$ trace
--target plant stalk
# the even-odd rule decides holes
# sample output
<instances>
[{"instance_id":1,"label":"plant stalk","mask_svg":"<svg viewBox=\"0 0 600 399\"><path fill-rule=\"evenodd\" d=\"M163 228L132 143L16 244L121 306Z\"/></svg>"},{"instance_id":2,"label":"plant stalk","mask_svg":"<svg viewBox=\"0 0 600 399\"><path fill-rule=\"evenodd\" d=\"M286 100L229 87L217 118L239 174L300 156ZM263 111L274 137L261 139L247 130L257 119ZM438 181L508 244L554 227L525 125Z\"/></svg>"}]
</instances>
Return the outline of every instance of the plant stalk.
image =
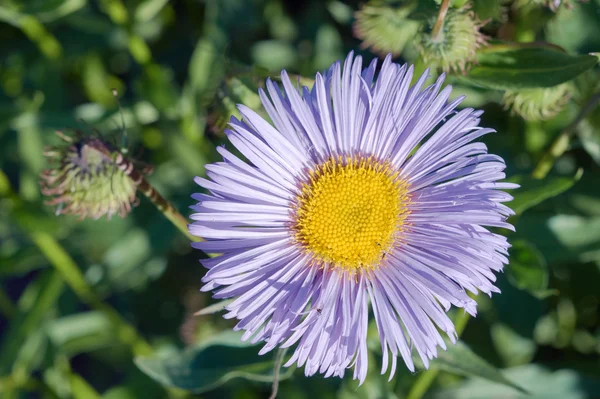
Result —
<instances>
[{"instance_id":1,"label":"plant stalk","mask_svg":"<svg viewBox=\"0 0 600 399\"><path fill-rule=\"evenodd\" d=\"M600 93L596 93L590 97L582 108L577 116L559 135L548 149L543 155L532 173L532 176L537 179L544 179L546 176L552 168L556 160L568 149L570 141L575 132L578 125L589 113L593 111L600 101Z\"/></svg>"},{"instance_id":2,"label":"plant stalk","mask_svg":"<svg viewBox=\"0 0 600 399\"><path fill-rule=\"evenodd\" d=\"M121 153L117 153L115 161L116 165L137 185L137 190L147 197L154 206L181 232L192 241L201 241L201 239L190 234L188 230L188 222L183 215L151 185L142 173L136 169L132 162L125 158Z\"/></svg>"},{"instance_id":3,"label":"plant stalk","mask_svg":"<svg viewBox=\"0 0 600 399\"><path fill-rule=\"evenodd\" d=\"M444 24L444 20L448 10L449 6L450 0L443 0L435 23L431 34L433 40L437 39L442 29Z\"/></svg>"}]
</instances>

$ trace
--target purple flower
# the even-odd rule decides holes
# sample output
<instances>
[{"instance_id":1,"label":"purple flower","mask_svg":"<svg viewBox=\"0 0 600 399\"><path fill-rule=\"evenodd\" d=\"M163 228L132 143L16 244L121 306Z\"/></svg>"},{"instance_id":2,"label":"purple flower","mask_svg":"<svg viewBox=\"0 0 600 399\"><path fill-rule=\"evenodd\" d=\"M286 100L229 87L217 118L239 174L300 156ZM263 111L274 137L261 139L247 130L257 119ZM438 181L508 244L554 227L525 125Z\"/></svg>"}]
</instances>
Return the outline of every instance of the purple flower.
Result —
<instances>
[{"instance_id":1,"label":"purple flower","mask_svg":"<svg viewBox=\"0 0 600 399\"><path fill-rule=\"evenodd\" d=\"M215 290L215 299L235 298L224 317L239 319L236 329L245 331L243 339L265 342L261 355L277 347L296 346L288 365L305 366L305 375L343 376L345 369L354 366L354 378L364 382L367 372L367 328L370 302L378 330L383 353L382 373L394 374L399 354L410 370L415 370L411 355L414 348L426 366L437 353L437 346L446 349L440 331L455 342L456 332L446 313L452 304L475 316L477 304L465 292L500 292L493 284L496 273L507 263L507 239L491 232L486 227L513 228L504 220L514 212L501 203L512 197L499 189L515 188L513 184L496 182L505 177L503 159L487 153L485 144L473 141L494 130L478 126L482 112L468 108L455 111L462 98L449 102L451 87L442 88L443 75L430 87L423 88L427 72L412 86L413 66L393 64L389 55L375 80L376 60L363 70L362 59L350 53L342 67L338 61L324 74L317 74L313 89L295 87L284 70L281 75L283 91L270 79L259 93L272 125L244 105L238 106L244 121L233 118L226 136L249 163L223 148L218 149L224 161L206 166L208 178L195 179L210 194L197 194L189 232L206 240L192 245L217 257L201 261L207 269L203 291Z\"/></svg>"}]
</instances>

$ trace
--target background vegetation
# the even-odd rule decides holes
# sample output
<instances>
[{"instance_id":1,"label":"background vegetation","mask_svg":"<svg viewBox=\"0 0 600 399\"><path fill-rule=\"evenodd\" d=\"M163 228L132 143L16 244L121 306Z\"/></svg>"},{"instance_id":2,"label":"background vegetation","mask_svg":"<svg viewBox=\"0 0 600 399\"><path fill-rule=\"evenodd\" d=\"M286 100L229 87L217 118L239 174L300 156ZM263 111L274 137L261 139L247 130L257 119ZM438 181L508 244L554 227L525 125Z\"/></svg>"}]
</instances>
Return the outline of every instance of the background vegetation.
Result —
<instances>
[{"instance_id":1,"label":"background vegetation","mask_svg":"<svg viewBox=\"0 0 600 399\"><path fill-rule=\"evenodd\" d=\"M215 147L224 143L223 127L238 102L259 109L256 91L266 76L277 76L282 67L307 79L353 50L369 60L391 50L399 62L410 61L425 69L418 41L427 36L440 4L434 1L400 2L246 0L6 0L0 3L0 392L2 398L38 397L127 399L131 398L202 397L264 398L270 396L274 355L256 356L257 348L243 345L215 309L200 317L192 314L213 303L209 295L198 291L204 270L198 263L199 252L144 198L128 217L94 221L56 215L39 192L39 174L46 166L43 149L60 143L54 131L79 129L117 143L125 143L136 158L155 166L149 181L187 217L192 193L199 191L192 178L204 173L204 164L217 160ZM497 282L503 293L490 298L478 296L480 315L467 324L460 345L449 349L433 367L436 372L410 373L401 367L391 383L378 372L379 357L376 333L372 335L371 371L363 387L348 379L304 378L303 370L283 369L279 393L282 398L453 398L600 398L600 115L597 58L585 54L600 50L600 0L559 2L482 0L451 2L451 11L468 7L486 24L482 29L490 44L477 50L478 64L465 74L450 70L455 96L467 94L465 105L484 109L483 124L499 131L484 140L492 152L503 156L508 166L507 175L523 187L515 192L511 263ZM567 83L568 93L545 105L551 94L539 90ZM510 105L509 95L523 94L533 113ZM118 109L110 89L117 88L124 110L126 133L122 132Z\"/></svg>"}]
</instances>

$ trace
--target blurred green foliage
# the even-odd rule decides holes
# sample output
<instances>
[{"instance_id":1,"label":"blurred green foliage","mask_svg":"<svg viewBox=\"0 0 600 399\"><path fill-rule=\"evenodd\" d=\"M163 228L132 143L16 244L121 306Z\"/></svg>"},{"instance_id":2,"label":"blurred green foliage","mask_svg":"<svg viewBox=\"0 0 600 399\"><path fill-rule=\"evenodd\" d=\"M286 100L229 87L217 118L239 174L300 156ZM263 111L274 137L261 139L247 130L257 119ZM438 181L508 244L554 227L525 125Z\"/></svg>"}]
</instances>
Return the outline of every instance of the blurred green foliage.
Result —
<instances>
[{"instance_id":1,"label":"blurred green foliage","mask_svg":"<svg viewBox=\"0 0 600 399\"><path fill-rule=\"evenodd\" d=\"M239 102L261 111L256 90L268 75L275 78L284 67L308 85L315 74L354 49L368 59L389 51L423 69L413 39L418 27L436 17L440 1L387 1L182 0L6 0L0 3L0 334L0 398L44 397L105 399L207 397L261 398L270 395L274 356L257 357L258 348L242 345L216 310L194 317L194 312L213 303L208 294L198 292L204 271L187 241L146 199L125 219L82 221L54 214L40 194L37 176L46 165L42 149L60 143L53 131L79 129L128 148L131 155L155 167L149 181L183 213L192 203L193 177L204 173L204 165L217 159L215 147L226 142L222 131ZM507 161L509 179L523 185L515 192L511 263L497 281L503 294L478 298L480 315L469 322L460 345L450 348L433 367L439 372L426 398L600 398L600 108L593 98L600 90L596 52L600 50L600 0L566 1L555 12L542 0L451 1L451 7L468 7L487 23L482 29L491 43L478 51L478 62L468 74L450 74L455 96L467 95L464 105L485 109L482 124L499 132L484 139L489 148ZM374 340L368 380L360 387L351 379L304 378L301 370L282 370L279 398L404 398L424 373L412 374L401 368L391 382L378 374L378 343ZM543 121L526 121L501 105L504 90L538 89L569 82L570 100L558 115ZM126 127L124 133L112 87L118 90ZM362 14L371 18L359 26L354 23Z\"/></svg>"}]
</instances>

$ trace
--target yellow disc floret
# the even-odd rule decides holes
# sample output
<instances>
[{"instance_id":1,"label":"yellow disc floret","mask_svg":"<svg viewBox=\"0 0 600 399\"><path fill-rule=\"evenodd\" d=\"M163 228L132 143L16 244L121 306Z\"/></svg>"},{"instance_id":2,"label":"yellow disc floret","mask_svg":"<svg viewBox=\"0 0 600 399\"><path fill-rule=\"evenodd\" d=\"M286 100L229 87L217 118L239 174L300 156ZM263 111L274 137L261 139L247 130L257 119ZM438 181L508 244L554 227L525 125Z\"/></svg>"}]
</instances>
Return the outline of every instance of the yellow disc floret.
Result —
<instances>
[{"instance_id":1,"label":"yellow disc floret","mask_svg":"<svg viewBox=\"0 0 600 399\"><path fill-rule=\"evenodd\" d=\"M408 212L407 208L408 202L407 185L389 163L380 161L372 157L338 157L329 160L317 166L310 172L307 180L302 186L294 204L295 210L294 229L296 241L306 250L310 252L315 260L326 262L348 270L371 269L377 267L396 241Z\"/></svg>"}]
</instances>

